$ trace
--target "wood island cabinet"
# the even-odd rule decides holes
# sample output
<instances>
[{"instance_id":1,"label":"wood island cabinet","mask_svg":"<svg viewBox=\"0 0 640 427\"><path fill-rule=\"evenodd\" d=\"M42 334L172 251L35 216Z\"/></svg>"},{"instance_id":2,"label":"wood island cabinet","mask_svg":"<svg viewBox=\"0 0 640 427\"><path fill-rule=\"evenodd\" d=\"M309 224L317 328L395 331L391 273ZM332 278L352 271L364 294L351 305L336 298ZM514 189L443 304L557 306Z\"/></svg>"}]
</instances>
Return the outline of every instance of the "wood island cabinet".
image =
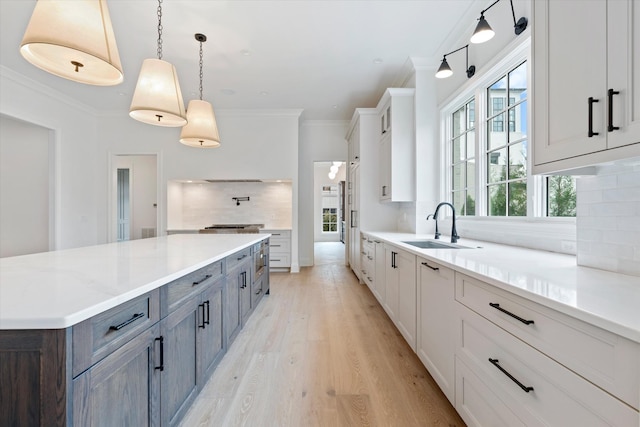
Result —
<instances>
[{"instance_id":1,"label":"wood island cabinet","mask_svg":"<svg viewBox=\"0 0 640 427\"><path fill-rule=\"evenodd\" d=\"M256 284L252 283L252 247L247 247L228 257L210 264L147 293L65 329L45 330L0 330L0 426L177 426L224 355L230 343L246 322L253 310L251 289L268 289L268 266Z\"/></svg>"}]
</instances>

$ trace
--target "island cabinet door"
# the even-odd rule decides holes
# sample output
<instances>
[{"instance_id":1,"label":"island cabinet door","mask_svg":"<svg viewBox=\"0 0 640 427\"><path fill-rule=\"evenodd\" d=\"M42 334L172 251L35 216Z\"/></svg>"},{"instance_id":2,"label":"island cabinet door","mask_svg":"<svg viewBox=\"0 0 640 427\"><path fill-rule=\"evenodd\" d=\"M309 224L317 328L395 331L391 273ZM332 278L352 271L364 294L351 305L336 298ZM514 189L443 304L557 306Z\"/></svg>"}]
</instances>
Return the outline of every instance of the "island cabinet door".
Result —
<instances>
[{"instance_id":1,"label":"island cabinet door","mask_svg":"<svg viewBox=\"0 0 640 427\"><path fill-rule=\"evenodd\" d=\"M198 332L201 336L198 355L198 362L197 373L201 389L213 371L226 352L226 345L224 341L224 310L223 310L225 298L225 279L221 278L208 289L202 293L201 304L198 306L201 311L201 322L198 326Z\"/></svg>"},{"instance_id":2,"label":"island cabinet door","mask_svg":"<svg viewBox=\"0 0 640 427\"><path fill-rule=\"evenodd\" d=\"M73 425L78 427L91 426L160 426L159 412L161 351L159 339L159 328L157 324L133 339L77 377L73 381Z\"/></svg>"},{"instance_id":3,"label":"island cabinet door","mask_svg":"<svg viewBox=\"0 0 640 427\"><path fill-rule=\"evenodd\" d=\"M239 270L235 269L233 271L229 271L227 275L227 294L225 310L225 329L227 341L227 348L229 348L231 344L240 331L241 327L240 298L240 294L242 282L242 278L239 274Z\"/></svg>"},{"instance_id":4,"label":"island cabinet door","mask_svg":"<svg viewBox=\"0 0 640 427\"><path fill-rule=\"evenodd\" d=\"M161 409L163 426L172 426L177 425L195 398L198 391L197 371L196 363L198 340L200 336L197 332L198 328L203 322L199 293L186 301L177 309L160 322L161 334L163 341L163 368L161 372Z\"/></svg>"}]
</instances>

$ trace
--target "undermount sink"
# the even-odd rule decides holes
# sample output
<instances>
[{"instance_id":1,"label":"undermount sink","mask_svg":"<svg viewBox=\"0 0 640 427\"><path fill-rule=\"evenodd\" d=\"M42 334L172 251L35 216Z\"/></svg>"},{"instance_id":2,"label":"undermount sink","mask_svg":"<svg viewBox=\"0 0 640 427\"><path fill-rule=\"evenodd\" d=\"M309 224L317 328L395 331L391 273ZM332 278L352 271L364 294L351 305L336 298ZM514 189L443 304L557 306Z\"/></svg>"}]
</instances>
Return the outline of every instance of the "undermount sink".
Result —
<instances>
[{"instance_id":1,"label":"undermount sink","mask_svg":"<svg viewBox=\"0 0 640 427\"><path fill-rule=\"evenodd\" d=\"M459 245L451 243L438 242L433 240L424 240L420 241L404 241L402 242L422 249L469 249L469 247Z\"/></svg>"}]
</instances>

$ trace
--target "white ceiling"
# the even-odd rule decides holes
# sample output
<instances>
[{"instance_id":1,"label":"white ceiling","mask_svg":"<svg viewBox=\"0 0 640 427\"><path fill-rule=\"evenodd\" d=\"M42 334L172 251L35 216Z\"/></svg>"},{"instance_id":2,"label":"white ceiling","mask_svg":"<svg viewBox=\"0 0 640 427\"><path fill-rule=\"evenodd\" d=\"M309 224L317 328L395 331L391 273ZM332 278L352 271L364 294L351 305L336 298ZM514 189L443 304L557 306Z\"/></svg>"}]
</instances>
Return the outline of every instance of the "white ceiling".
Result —
<instances>
[{"instance_id":1,"label":"white ceiling","mask_svg":"<svg viewBox=\"0 0 640 427\"><path fill-rule=\"evenodd\" d=\"M446 49L458 40L461 32L469 34L480 11L488 1L476 0L163 0L163 58L176 66L186 106L189 100L199 96L198 42L193 38L196 32L204 33L209 39L204 44L204 99L212 103L215 109L303 109L303 120L349 120L357 107L374 107L385 88L390 87L400 75L409 57L415 57L437 66ZM157 22L157 0L109 0L108 4L125 75L123 84L110 87L96 87L73 82L46 73L25 62L18 49L36 0L0 0L0 65L52 88L94 109L107 112L128 109L143 58L156 58Z\"/></svg>"}]
</instances>

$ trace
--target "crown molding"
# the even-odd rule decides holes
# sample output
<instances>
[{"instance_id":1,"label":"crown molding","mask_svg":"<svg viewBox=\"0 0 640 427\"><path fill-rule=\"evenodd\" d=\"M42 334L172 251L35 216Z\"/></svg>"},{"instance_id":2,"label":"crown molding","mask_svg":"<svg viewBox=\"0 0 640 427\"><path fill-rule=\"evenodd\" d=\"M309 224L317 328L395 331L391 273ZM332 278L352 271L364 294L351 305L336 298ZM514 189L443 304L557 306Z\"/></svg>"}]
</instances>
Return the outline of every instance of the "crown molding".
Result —
<instances>
[{"instance_id":1,"label":"crown molding","mask_svg":"<svg viewBox=\"0 0 640 427\"><path fill-rule=\"evenodd\" d=\"M96 116L100 115L99 111L89 106L78 101L78 100L39 82L16 72L6 66L0 65L0 77L11 81L25 88L42 94L59 102L61 102L74 109Z\"/></svg>"},{"instance_id":2,"label":"crown molding","mask_svg":"<svg viewBox=\"0 0 640 427\"><path fill-rule=\"evenodd\" d=\"M340 127L349 126L349 120L305 120L301 122L301 127L329 127L331 126Z\"/></svg>"}]
</instances>

